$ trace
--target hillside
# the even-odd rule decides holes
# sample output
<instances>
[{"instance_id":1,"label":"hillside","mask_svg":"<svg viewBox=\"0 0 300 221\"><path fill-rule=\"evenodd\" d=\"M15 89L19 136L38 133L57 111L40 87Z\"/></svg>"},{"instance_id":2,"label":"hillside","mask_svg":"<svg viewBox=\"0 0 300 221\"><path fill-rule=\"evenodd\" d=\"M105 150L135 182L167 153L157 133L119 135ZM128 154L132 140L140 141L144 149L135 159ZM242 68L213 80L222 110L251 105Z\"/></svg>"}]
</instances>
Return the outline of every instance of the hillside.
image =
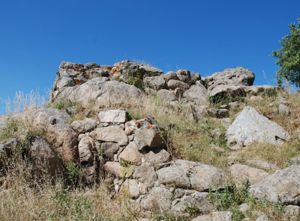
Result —
<instances>
[{"instance_id":1,"label":"hillside","mask_svg":"<svg viewBox=\"0 0 300 221\"><path fill-rule=\"evenodd\" d=\"M111 66L92 64L78 64L63 62L59 67L49 102L45 107L35 108L28 108L23 112L0 117L0 220L141 220L244 221L287 220L300 221L300 94L292 94L273 86L254 86L255 75L251 71L241 67L227 69L207 77L203 77L188 70L179 70L166 73L150 65L126 61L122 61Z\"/></svg>"}]
</instances>

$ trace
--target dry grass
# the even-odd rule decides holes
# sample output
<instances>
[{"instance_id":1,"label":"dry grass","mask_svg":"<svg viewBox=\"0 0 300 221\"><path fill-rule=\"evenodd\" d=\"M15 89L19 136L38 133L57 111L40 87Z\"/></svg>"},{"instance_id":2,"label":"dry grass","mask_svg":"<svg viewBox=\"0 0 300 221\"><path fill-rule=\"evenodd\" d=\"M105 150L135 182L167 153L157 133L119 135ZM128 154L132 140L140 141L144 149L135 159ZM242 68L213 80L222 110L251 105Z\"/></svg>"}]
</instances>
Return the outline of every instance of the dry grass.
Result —
<instances>
[{"instance_id":1,"label":"dry grass","mask_svg":"<svg viewBox=\"0 0 300 221\"><path fill-rule=\"evenodd\" d=\"M18 91L13 99L8 98L6 102L6 112L9 113L21 112L27 109L32 108L40 107L45 105L47 101L47 97L48 96L42 95L37 91L32 91L28 93L23 93L25 92Z\"/></svg>"},{"instance_id":2,"label":"dry grass","mask_svg":"<svg viewBox=\"0 0 300 221\"><path fill-rule=\"evenodd\" d=\"M129 112L132 117L136 119L144 118L152 115L159 125L167 132L169 140L168 151L176 158L180 158L210 164L221 167L225 166L228 150L226 146L225 135L225 130L220 121L207 117L205 117L198 121L194 120L190 109L179 103L178 106L172 106L163 102L156 97L152 97L148 98L144 98L136 105L128 107ZM213 148L214 146L221 147L223 151L219 151ZM217 133L213 131L219 131Z\"/></svg>"},{"instance_id":3,"label":"dry grass","mask_svg":"<svg viewBox=\"0 0 300 221\"><path fill-rule=\"evenodd\" d=\"M137 214L126 195L120 195L116 198L112 197L108 187L104 184L88 189L77 188L70 191L61 179L54 184L48 183L43 184L28 182L29 173L28 166L20 164L15 165L4 180L0 181L6 189L0 191L0 220L25 220L135 220ZM138 119L153 116L157 122L168 134L168 151L175 157L214 165L226 169L227 165L227 158L230 152L226 145L225 130L219 120L206 117L196 122L193 118L190 110L180 103L176 106L172 106L163 102L156 97L144 97L126 104L112 105L106 108L126 108L134 119ZM288 105L291 110L291 115L287 117L279 114L277 110L279 102L279 98L275 96L270 96L258 101L246 100L246 105L250 105L284 127L292 135L291 140L280 147L264 144L253 144L240 152L239 158L241 162L251 159L263 159L273 163L282 168L287 167L289 159L300 154L300 140L296 138L295 131L300 126L295 123L300 117L300 102L299 95L284 95ZM0 140L4 140L10 137L17 137L23 147L29 135L33 135L39 132L30 130L30 125L15 121L9 121L8 125L0 134ZM250 203L253 210L259 210L264 212L273 220L281 220L282 216L281 206L254 201ZM72 116L72 120L83 119L86 115L96 117L99 110L88 109L76 104L66 103L55 104L62 109L74 107L77 114ZM237 112L231 112L232 119ZM212 148L215 146L220 148Z\"/></svg>"},{"instance_id":4,"label":"dry grass","mask_svg":"<svg viewBox=\"0 0 300 221\"><path fill-rule=\"evenodd\" d=\"M15 181L9 190L0 191L1 198L0 205L0 220L11 221L51 220L76 220L80 221L91 220L121 220L134 220L135 214L127 198L120 196L117 198L113 199L108 188L104 185L90 189L78 189L71 191L65 189L63 184L56 182L56 185L46 184L32 188L26 182L22 181L18 178L14 177L14 179L19 179L19 181Z\"/></svg>"},{"instance_id":5,"label":"dry grass","mask_svg":"<svg viewBox=\"0 0 300 221\"><path fill-rule=\"evenodd\" d=\"M260 159L265 160L274 164L281 168L287 167L289 165L289 161L292 157L299 156L300 154L300 141L299 139L295 139L286 143L281 146L277 146L269 144L256 143L251 145L240 152L239 157L240 161L243 162L249 159Z\"/></svg>"}]
</instances>

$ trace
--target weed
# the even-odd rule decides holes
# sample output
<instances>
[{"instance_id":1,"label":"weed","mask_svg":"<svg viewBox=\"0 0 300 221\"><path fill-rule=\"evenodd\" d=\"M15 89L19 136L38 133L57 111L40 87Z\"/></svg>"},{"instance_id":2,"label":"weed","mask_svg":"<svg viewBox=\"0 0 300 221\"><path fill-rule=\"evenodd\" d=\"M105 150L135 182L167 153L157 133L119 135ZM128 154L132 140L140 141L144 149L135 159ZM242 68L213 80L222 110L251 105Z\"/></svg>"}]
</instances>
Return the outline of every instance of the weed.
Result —
<instances>
[{"instance_id":1,"label":"weed","mask_svg":"<svg viewBox=\"0 0 300 221\"><path fill-rule=\"evenodd\" d=\"M59 100L55 102L49 104L49 107L51 107L61 110L65 110L71 107L77 106L76 105L76 103L71 101L72 100L68 100L68 99L66 100Z\"/></svg>"},{"instance_id":2,"label":"weed","mask_svg":"<svg viewBox=\"0 0 300 221\"><path fill-rule=\"evenodd\" d=\"M141 79L141 78L131 75L129 75L126 81L127 84L133 85L137 87L138 88L143 89L143 83Z\"/></svg>"},{"instance_id":3,"label":"weed","mask_svg":"<svg viewBox=\"0 0 300 221\"><path fill-rule=\"evenodd\" d=\"M75 186L77 185L82 172L80 168L76 163L71 162L67 164L66 169L66 180L67 184L75 185Z\"/></svg>"},{"instance_id":4,"label":"weed","mask_svg":"<svg viewBox=\"0 0 300 221\"><path fill-rule=\"evenodd\" d=\"M18 121L13 119L9 119L6 124L4 128L0 131L0 141L2 141L6 139L12 138L18 130L19 126L19 122Z\"/></svg>"}]
</instances>

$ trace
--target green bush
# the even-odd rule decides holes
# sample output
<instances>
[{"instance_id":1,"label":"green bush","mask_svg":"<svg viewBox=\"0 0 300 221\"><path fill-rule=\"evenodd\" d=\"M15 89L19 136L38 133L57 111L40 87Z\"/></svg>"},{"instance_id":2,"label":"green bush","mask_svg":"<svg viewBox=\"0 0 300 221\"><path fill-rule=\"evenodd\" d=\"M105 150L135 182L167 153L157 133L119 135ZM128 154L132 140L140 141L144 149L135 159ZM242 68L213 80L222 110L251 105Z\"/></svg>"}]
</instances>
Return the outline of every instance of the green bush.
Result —
<instances>
[{"instance_id":1,"label":"green bush","mask_svg":"<svg viewBox=\"0 0 300 221\"><path fill-rule=\"evenodd\" d=\"M298 24L293 24L289 25L290 33L284 37L281 41L281 46L283 47L279 50L273 52L273 56L279 59L276 63L276 64L280 66L279 71L278 69L277 75L278 85L282 87L283 80L286 80L290 82L298 87L300 87L300 19L298 19Z\"/></svg>"}]
</instances>

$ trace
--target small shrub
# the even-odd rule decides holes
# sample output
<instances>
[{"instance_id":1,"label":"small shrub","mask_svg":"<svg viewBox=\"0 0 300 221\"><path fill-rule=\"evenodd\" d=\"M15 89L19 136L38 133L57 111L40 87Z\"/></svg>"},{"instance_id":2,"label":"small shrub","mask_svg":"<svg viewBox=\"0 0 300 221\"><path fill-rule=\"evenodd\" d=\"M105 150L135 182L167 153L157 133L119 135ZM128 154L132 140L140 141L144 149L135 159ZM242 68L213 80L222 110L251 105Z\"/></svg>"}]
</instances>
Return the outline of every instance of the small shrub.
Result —
<instances>
[{"instance_id":1,"label":"small shrub","mask_svg":"<svg viewBox=\"0 0 300 221\"><path fill-rule=\"evenodd\" d=\"M75 163L71 162L67 164L66 169L66 180L67 184L74 185L76 186L78 183L79 179L81 175L81 171L80 166Z\"/></svg>"},{"instance_id":2,"label":"small shrub","mask_svg":"<svg viewBox=\"0 0 300 221\"><path fill-rule=\"evenodd\" d=\"M4 128L0 131L0 141L2 141L6 139L13 138L18 130L19 126L19 122L18 121L13 119L9 119L6 124Z\"/></svg>"},{"instance_id":3,"label":"small shrub","mask_svg":"<svg viewBox=\"0 0 300 221\"><path fill-rule=\"evenodd\" d=\"M76 103L69 100L60 100L53 103L51 103L50 102L49 107L51 107L61 110L66 110L68 108L76 106Z\"/></svg>"}]
</instances>

